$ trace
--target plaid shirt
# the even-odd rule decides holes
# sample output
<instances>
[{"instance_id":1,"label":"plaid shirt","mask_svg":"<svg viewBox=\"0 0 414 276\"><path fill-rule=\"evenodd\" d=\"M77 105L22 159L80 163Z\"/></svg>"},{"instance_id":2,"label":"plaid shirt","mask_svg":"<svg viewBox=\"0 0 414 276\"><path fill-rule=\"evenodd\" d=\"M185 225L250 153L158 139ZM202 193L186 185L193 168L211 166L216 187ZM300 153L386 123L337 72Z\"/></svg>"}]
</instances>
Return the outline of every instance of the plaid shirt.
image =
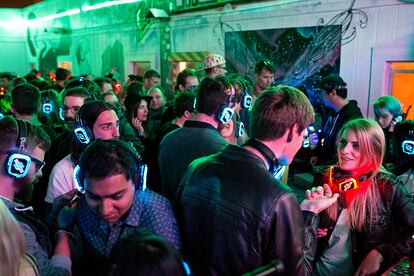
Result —
<instances>
[{"instance_id":1,"label":"plaid shirt","mask_svg":"<svg viewBox=\"0 0 414 276\"><path fill-rule=\"evenodd\" d=\"M177 249L181 249L181 241L178 228L170 202L160 195L148 190L144 191L140 190L135 192L132 206L124 218L111 225L102 219L96 216L88 206L84 198L80 201L76 207L76 220L79 231L82 237L92 254L99 258L103 258L108 257L112 248L119 239L126 236L134 231L141 228L145 228L150 230L156 234L162 236L171 242Z\"/></svg>"}]
</instances>

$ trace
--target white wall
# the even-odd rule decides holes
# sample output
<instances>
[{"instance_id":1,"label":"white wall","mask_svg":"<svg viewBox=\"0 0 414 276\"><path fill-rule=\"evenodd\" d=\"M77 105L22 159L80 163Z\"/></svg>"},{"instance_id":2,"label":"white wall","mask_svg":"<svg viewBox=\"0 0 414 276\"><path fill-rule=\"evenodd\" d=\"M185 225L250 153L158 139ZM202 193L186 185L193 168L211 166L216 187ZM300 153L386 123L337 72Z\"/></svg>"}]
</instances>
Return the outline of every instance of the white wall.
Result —
<instances>
[{"instance_id":1,"label":"white wall","mask_svg":"<svg viewBox=\"0 0 414 276\"><path fill-rule=\"evenodd\" d=\"M349 92L349 98L358 100L362 113L372 115L371 105L373 101L386 93L382 86L385 61L401 60L414 60L414 5L392 0L377 1L373 0L357 0L353 9L362 9L368 16L368 24L366 28L360 28L358 25L361 18L355 15L353 21L357 34L355 40L341 47L341 61L340 74L348 84ZM220 15L224 22L241 31L261 29L297 27L315 26L320 18L323 18L325 23L340 12L349 8L350 1L325 1L303 1L299 3L288 5L278 5L276 1L260 4L240 6L228 12L218 12L205 15L205 12L195 13L191 17L187 14L173 19L172 24L174 31L173 49L177 51L198 51L203 50L224 54L224 50L220 45L216 36L207 35L213 33L214 27L218 24ZM205 36L205 39L193 39L201 36Z\"/></svg>"},{"instance_id":2,"label":"white wall","mask_svg":"<svg viewBox=\"0 0 414 276\"><path fill-rule=\"evenodd\" d=\"M355 39L341 48L341 61L340 74L349 85L349 98L357 99L365 115L374 100L386 92L382 87L385 61L400 60L414 60L414 4L403 3L396 0L357 0L354 8L363 10L368 16L368 26L362 30L358 25L359 19L356 14L353 20L357 34ZM172 16L170 21L172 42L172 52L205 51L224 54L224 38L219 31L220 20L237 30L248 30L295 27L315 26L321 17L326 23L334 16L349 7L351 0L308 0L298 1L292 0L292 4L280 4L282 1L265 1L261 3L248 4ZM72 60L75 64L78 45L82 44L84 57L82 57L95 75L100 75L109 70L109 63L104 61L106 52L113 50L115 41L122 45L123 54L119 55L109 55L111 59L121 59L113 62L122 62L120 70L125 78L129 73L129 61L150 60L153 68L160 69L159 36L156 23L141 41L136 40L137 29L135 21L140 4L129 4L70 16L71 44L69 54L58 57L59 60ZM18 36L13 36L0 27L0 40L2 47L0 54L0 71L8 70L23 73L29 71L28 62L36 62L38 57L33 57L28 54L24 31ZM30 12L34 12L37 17L52 14L60 9L66 10L80 7L86 1L45 1L29 7L19 13L25 19ZM57 44L53 33L54 26L49 22L39 28L38 43ZM76 63L73 69L75 74L82 73ZM229 27L223 31L232 31ZM45 29L52 30L44 34Z\"/></svg>"}]
</instances>

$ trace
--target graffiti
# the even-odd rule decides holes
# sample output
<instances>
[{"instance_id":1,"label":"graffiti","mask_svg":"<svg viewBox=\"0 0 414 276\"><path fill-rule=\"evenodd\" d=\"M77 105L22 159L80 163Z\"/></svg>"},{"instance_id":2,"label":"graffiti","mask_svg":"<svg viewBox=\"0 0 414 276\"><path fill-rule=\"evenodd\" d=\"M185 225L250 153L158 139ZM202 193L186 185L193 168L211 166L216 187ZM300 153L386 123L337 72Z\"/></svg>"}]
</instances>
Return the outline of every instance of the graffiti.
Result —
<instances>
[{"instance_id":1,"label":"graffiti","mask_svg":"<svg viewBox=\"0 0 414 276\"><path fill-rule=\"evenodd\" d=\"M124 80L120 78L125 75L124 68L124 47L122 43L117 39L112 46L108 46L103 53L101 57L102 61L101 75L104 76L111 73L115 79L120 80L124 83Z\"/></svg>"},{"instance_id":2,"label":"graffiti","mask_svg":"<svg viewBox=\"0 0 414 276\"><path fill-rule=\"evenodd\" d=\"M32 26L27 28L26 36L28 48L30 55L30 59L34 61L38 64L38 70L43 73L46 73L51 71L55 71L58 65L58 57L69 55L72 41L72 32L71 28L70 17L61 17L48 22L44 25ZM36 16L32 11L28 16L28 20L36 19ZM62 10L57 10L56 13L62 12Z\"/></svg>"},{"instance_id":3,"label":"graffiti","mask_svg":"<svg viewBox=\"0 0 414 276\"><path fill-rule=\"evenodd\" d=\"M78 69L79 75L90 75L92 74L92 70L89 62L88 57L90 53L90 45L89 40L85 39L86 38L81 38L78 43L76 50L75 57L76 55L76 62L78 66Z\"/></svg>"},{"instance_id":4,"label":"graffiti","mask_svg":"<svg viewBox=\"0 0 414 276\"><path fill-rule=\"evenodd\" d=\"M257 31L246 31L226 32L225 37L225 54L229 71L238 72L247 79L254 83L254 70L255 64L259 59L267 58L273 61L276 66L275 79L275 84L286 84L296 86L303 85L309 88L313 88L320 78L317 77L323 67L329 66L331 72L339 72L341 39L340 32L341 26L324 26L331 31L330 41L325 41L325 45L314 44L315 38L318 42L318 37L317 26L314 27L256 30ZM335 30L339 29L339 33Z\"/></svg>"}]
</instances>

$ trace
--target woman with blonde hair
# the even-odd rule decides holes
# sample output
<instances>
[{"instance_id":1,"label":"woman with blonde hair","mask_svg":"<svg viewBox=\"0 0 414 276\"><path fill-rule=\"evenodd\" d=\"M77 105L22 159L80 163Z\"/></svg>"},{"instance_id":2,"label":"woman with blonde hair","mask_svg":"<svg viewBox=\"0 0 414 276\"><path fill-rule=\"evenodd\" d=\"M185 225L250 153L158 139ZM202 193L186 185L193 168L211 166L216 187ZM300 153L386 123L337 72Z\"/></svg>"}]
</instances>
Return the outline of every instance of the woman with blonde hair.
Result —
<instances>
[{"instance_id":1,"label":"woman with blonde hair","mask_svg":"<svg viewBox=\"0 0 414 276\"><path fill-rule=\"evenodd\" d=\"M405 188L395 177L381 166L383 160L385 148L385 138L382 129L375 121L368 119L356 119L348 122L339 130L338 159L338 164L325 169L323 175L319 180L330 185L332 192L340 193L340 199L320 215L321 219L318 243L318 252L319 258L316 263L315 275L327 275L331 273L342 275L366 275L383 271L402 257L410 254L410 239L414 231L414 205ZM316 184L319 178L315 177Z\"/></svg>"},{"instance_id":2,"label":"woman with blonde hair","mask_svg":"<svg viewBox=\"0 0 414 276\"><path fill-rule=\"evenodd\" d=\"M0 275L15 276L24 276L39 275L34 259L25 254L25 242L23 233L19 226L19 225L2 200L0 198Z\"/></svg>"}]
</instances>

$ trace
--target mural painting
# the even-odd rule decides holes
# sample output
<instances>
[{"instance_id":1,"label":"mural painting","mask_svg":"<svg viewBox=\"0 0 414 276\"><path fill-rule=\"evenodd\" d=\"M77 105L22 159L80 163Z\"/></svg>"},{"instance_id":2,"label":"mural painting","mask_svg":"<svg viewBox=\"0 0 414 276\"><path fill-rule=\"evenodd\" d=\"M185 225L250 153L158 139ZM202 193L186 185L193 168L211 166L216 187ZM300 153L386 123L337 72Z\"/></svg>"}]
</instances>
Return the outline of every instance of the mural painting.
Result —
<instances>
[{"instance_id":1,"label":"mural painting","mask_svg":"<svg viewBox=\"0 0 414 276\"><path fill-rule=\"evenodd\" d=\"M272 29L249 31L233 31L225 33L225 55L229 72L238 72L244 77L254 83L254 71L255 63L261 59L266 58L271 60L276 65L275 80L275 84L285 84L295 86L303 86L307 89L312 100L316 100L313 90L321 78L321 76L331 73L339 73L340 61L341 37L341 26L332 26L291 28L279 29ZM320 36L329 34L329 39L320 44Z\"/></svg>"}]
</instances>

